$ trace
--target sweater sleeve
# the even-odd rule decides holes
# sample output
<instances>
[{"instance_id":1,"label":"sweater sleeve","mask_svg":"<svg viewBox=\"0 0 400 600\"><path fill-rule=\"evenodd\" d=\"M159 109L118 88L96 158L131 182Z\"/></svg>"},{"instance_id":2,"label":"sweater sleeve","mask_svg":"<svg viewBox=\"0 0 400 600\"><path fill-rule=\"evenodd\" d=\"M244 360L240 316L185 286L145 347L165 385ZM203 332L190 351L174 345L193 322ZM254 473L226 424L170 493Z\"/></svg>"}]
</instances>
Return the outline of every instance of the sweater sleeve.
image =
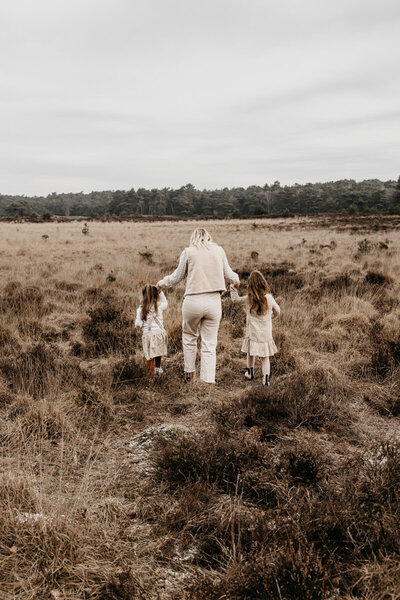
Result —
<instances>
[{"instance_id":1,"label":"sweater sleeve","mask_svg":"<svg viewBox=\"0 0 400 600\"><path fill-rule=\"evenodd\" d=\"M237 273L232 270L230 266L224 250L223 251L223 263L224 277L229 281L233 283L239 283L239 277Z\"/></svg>"},{"instance_id":2,"label":"sweater sleeve","mask_svg":"<svg viewBox=\"0 0 400 600\"><path fill-rule=\"evenodd\" d=\"M239 296L237 289L232 285L230 285L230 292L231 300L235 303L241 304L245 304L247 301L247 295L245 296Z\"/></svg>"},{"instance_id":3,"label":"sweater sleeve","mask_svg":"<svg viewBox=\"0 0 400 600\"><path fill-rule=\"evenodd\" d=\"M164 292L161 291L160 294L160 302L158 306L158 308L162 313L168 306L168 302L164 293Z\"/></svg>"},{"instance_id":4,"label":"sweater sleeve","mask_svg":"<svg viewBox=\"0 0 400 600\"><path fill-rule=\"evenodd\" d=\"M187 272L188 264L188 260L187 255L185 249L181 254L178 266L175 271L171 274L166 276L156 284L160 287L170 287L177 284L186 276Z\"/></svg>"},{"instance_id":5,"label":"sweater sleeve","mask_svg":"<svg viewBox=\"0 0 400 600\"><path fill-rule=\"evenodd\" d=\"M138 328L142 328L143 326L143 322L141 318L141 308L140 306L137 310L135 323L135 327Z\"/></svg>"},{"instance_id":6,"label":"sweater sleeve","mask_svg":"<svg viewBox=\"0 0 400 600\"><path fill-rule=\"evenodd\" d=\"M268 294L268 299L271 303L272 309L276 312L277 316L279 316L281 311L280 307L277 303L272 294Z\"/></svg>"}]
</instances>

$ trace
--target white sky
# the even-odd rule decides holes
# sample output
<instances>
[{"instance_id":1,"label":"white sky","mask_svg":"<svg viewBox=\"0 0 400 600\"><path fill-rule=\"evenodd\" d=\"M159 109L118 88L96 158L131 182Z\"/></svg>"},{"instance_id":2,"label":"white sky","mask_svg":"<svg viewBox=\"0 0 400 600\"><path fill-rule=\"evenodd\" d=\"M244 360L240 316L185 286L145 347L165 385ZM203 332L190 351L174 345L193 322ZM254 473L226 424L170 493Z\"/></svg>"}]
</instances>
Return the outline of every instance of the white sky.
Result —
<instances>
[{"instance_id":1,"label":"white sky","mask_svg":"<svg viewBox=\"0 0 400 600\"><path fill-rule=\"evenodd\" d=\"M0 193L48 194L52 192L180 186L190 182L198 188L271 183L276 179L288 183L353 178L397 179L400 173L400 1L392 0L140 0L0 0Z\"/></svg>"}]
</instances>

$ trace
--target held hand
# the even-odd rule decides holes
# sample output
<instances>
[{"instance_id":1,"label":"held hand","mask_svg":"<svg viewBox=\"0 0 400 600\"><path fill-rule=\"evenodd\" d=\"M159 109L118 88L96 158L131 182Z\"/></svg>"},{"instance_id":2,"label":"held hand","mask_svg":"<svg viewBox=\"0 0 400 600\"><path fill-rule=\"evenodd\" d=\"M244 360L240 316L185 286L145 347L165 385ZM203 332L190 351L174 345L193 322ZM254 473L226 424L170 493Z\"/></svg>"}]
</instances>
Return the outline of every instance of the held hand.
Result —
<instances>
[{"instance_id":1,"label":"held hand","mask_svg":"<svg viewBox=\"0 0 400 600\"><path fill-rule=\"evenodd\" d=\"M240 285L240 281L236 283L235 282L234 287L237 289L239 289Z\"/></svg>"}]
</instances>

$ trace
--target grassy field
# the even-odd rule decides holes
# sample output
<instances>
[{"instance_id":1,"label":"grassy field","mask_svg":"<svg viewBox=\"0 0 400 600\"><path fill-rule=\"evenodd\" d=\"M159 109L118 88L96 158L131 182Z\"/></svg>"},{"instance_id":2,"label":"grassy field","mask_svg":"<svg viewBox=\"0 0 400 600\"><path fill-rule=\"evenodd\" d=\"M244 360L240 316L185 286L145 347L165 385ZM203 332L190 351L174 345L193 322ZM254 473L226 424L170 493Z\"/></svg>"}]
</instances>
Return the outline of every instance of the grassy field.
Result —
<instances>
[{"instance_id":1,"label":"grassy field","mask_svg":"<svg viewBox=\"0 0 400 600\"><path fill-rule=\"evenodd\" d=\"M207 222L208 230L225 249L231 265L244 282L254 267L264 272L283 313L274 323L274 337L280 351L272 360L270 389L261 387L259 364L256 383L243 380L245 361L240 351L245 315L224 295L217 361L217 386L182 383L181 315L183 283L167 293L170 305L164 317L170 340L164 375L152 383L145 377L140 336L132 327L143 283L153 283L175 268L180 252L186 245L196 222L158 223L90 223L85 234L82 223L0 224L0 600L190 600L272 600L400 599L400 367L400 296L399 219L395 217L314 218Z\"/></svg>"}]
</instances>

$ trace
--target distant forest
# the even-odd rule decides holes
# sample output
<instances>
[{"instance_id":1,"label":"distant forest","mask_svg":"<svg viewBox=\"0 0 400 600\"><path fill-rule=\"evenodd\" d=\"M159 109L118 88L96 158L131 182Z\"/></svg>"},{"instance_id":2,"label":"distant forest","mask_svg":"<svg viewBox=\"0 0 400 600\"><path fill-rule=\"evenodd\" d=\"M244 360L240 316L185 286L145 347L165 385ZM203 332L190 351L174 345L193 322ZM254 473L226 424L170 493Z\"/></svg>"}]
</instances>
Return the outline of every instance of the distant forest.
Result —
<instances>
[{"instance_id":1,"label":"distant forest","mask_svg":"<svg viewBox=\"0 0 400 600\"><path fill-rule=\"evenodd\" d=\"M165 188L161 189L139 189L108 191L100 191L88 193L53 193L46 196L22 196L0 195L0 217L43 217L49 219L53 215L70 217L74 216L93 217L166 216L206 218L232 218L260 216L271 214L287 216L291 214L339 213L346 214L400 213L400 176L398 181L382 181L374 179L357 182L353 180L342 180L334 182L298 184L281 186L280 181L275 181L272 185L228 188L213 190L197 190L193 185L188 184L178 189Z\"/></svg>"}]
</instances>

